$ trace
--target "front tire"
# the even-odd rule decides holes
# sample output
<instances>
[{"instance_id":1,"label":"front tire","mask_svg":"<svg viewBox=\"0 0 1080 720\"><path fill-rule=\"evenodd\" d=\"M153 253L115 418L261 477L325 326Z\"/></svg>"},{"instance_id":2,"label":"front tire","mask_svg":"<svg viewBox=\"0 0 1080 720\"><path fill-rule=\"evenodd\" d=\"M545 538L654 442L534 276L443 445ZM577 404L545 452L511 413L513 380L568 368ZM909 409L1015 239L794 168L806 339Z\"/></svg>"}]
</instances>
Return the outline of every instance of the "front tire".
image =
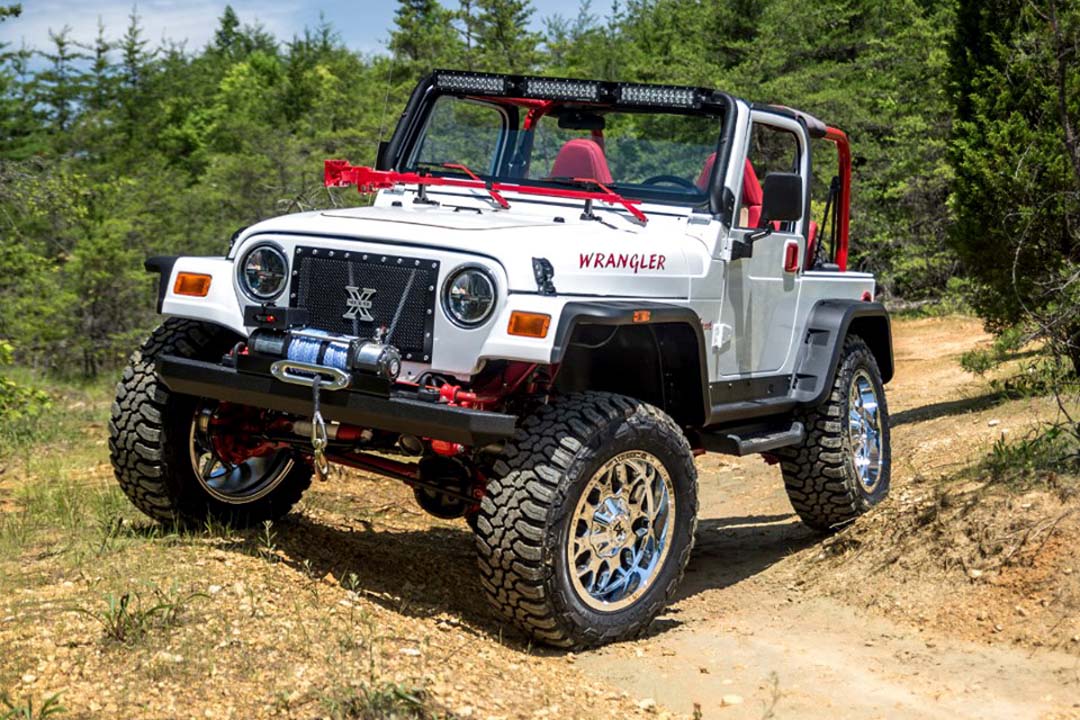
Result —
<instances>
[{"instance_id":1,"label":"front tire","mask_svg":"<svg viewBox=\"0 0 1080 720\"><path fill-rule=\"evenodd\" d=\"M859 336L848 336L845 341L838 370L829 396L823 404L800 414L799 420L804 424L808 435L802 445L776 450L791 504L805 524L818 531L828 531L849 523L889 495L891 460L889 419L886 398L879 368L872 352Z\"/></svg>"},{"instance_id":2,"label":"front tire","mask_svg":"<svg viewBox=\"0 0 1080 720\"><path fill-rule=\"evenodd\" d=\"M503 615L531 637L554 646L582 648L639 636L673 597L692 550L697 514L697 476L689 443L674 421L655 407L628 397L605 393L583 393L560 398L526 418L495 468L495 478L489 482L475 525L481 580L490 601Z\"/></svg>"},{"instance_id":3,"label":"front tire","mask_svg":"<svg viewBox=\"0 0 1080 720\"><path fill-rule=\"evenodd\" d=\"M132 357L117 386L110 423L110 455L119 486L138 509L158 522L192 526L212 520L241 528L285 516L311 482L311 468L305 462L295 461L286 451L233 464L215 463L210 443L204 441L199 419L218 404L170 392L156 375L155 360L165 354L203 360L218 360L238 339L220 327L188 320L167 319ZM243 431L234 427L238 437Z\"/></svg>"}]
</instances>

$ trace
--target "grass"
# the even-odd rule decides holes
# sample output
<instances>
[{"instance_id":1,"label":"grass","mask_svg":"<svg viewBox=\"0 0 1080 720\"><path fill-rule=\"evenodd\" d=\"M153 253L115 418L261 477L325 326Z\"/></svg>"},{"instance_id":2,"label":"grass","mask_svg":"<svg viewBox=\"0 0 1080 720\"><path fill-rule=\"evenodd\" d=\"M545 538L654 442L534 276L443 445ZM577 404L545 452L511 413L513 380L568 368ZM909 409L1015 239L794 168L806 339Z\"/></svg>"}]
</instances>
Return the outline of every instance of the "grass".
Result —
<instances>
[{"instance_id":1,"label":"grass","mask_svg":"<svg viewBox=\"0 0 1080 720\"><path fill-rule=\"evenodd\" d=\"M358 688L339 688L322 696L320 703L326 715L333 720L430 720L453 717L436 709L430 699L426 690L422 687L399 683L383 682L362 685Z\"/></svg>"},{"instance_id":2,"label":"grass","mask_svg":"<svg viewBox=\"0 0 1080 720\"><path fill-rule=\"evenodd\" d=\"M995 442L988 456L972 469L975 475L989 476L993 483L1022 490L1041 484L1059 492L1064 498L1076 492L1075 479L1080 473L1080 429L1061 423L1039 428L1026 437L1008 440L1004 435Z\"/></svg>"},{"instance_id":3,"label":"grass","mask_svg":"<svg viewBox=\"0 0 1080 720\"><path fill-rule=\"evenodd\" d=\"M60 694L53 694L45 697L40 704L35 707L32 697L26 697L21 702L13 701L7 693L0 693L0 703L3 707L0 716L0 720L45 720L52 717L56 717L66 712L66 708L60 703Z\"/></svg>"},{"instance_id":4,"label":"grass","mask_svg":"<svg viewBox=\"0 0 1080 720\"><path fill-rule=\"evenodd\" d=\"M76 611L94 620L102 626L104 639L121 644L133 644L140 641L153 631L168 629L177 626L190 609L192 602L198 598L209 598L207 594L199 592L182 594L174 584L166 591L151 583L149 597L132 590L118 595L109 592L103 596L105 608L92 608L76 607Z\"/></svg>"}]
</instances>

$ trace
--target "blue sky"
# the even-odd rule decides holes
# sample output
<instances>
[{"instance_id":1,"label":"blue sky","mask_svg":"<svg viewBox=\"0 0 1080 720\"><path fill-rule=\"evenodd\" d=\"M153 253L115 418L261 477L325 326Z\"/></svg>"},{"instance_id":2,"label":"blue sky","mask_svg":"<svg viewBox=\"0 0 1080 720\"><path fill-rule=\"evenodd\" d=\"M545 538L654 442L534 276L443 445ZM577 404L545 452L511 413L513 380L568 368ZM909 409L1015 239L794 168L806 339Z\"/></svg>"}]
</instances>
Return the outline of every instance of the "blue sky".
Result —
<instances>
[{"instance_id":1,"label":"blue sky","mask_svg":"<svg viewBox=\"0 0 1080 720\"><path fill-rule=\"evenodd\" d=\"M140 0L136 6L147 36L153 41L167 38L177 41L186 40L188 49L201 48L212 35L217 20L226 4L231 4L245 23L260 22L280 39L287 39L305 27L317 24L320 11L332 22L350 48L368 53L382 52L385 48L397 3L392 0L326 0L311 3L300 0L234 0L230 3L216 0ZM87 41L94 37L99 16L104 21L109 37L122 35L133 4L131 0L99 0L95 2L77 2L73 0L22 0L23 16L0 24L0 41L18 45L22 42L33 48L48 47L50 29L58 30L66 24L71 26L76 39ZM541 28L545 17L558 14L573 18L577 13L579 0L534 0L535 13L531 22L536 30ZM602 13L608 6L604 0L592 4ZM449 7L456 7L456 0L440 0Z\"/></svg>"}]
</instances>

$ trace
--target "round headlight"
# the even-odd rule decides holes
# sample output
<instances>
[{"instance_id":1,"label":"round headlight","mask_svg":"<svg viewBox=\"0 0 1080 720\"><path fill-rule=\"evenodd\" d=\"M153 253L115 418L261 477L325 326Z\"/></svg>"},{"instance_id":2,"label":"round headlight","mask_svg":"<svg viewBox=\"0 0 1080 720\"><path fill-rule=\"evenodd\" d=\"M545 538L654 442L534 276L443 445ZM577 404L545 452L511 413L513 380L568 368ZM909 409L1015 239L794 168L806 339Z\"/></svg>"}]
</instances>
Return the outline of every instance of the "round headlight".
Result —
<instances>
[{"instance_id":1,"label":"round headlight","mask_svg":"<svg viewBox=\"0 0 1080 720\"><path fill-rule=\"evenodd\" d=\"M283 252L275 246L263 244L251 249L244 257L239 270L241 286L245 292L255 300L266 301L274 299L284 291L288 278L288 262Z\"/></svg>"},{"instance_id":2,"label":"round headlight","mask_svg":"<svg viewBox=\"0 0 1080 720\"><path fill-rule=\"evenodd\" d=\"M458 271L450 277L445 286L444 300L448 316L457 324L469 327L479 325L489 318L494 308L496 299L495 282L489 273L477 267L468 267Z\"/></svg>"}]
</instances>

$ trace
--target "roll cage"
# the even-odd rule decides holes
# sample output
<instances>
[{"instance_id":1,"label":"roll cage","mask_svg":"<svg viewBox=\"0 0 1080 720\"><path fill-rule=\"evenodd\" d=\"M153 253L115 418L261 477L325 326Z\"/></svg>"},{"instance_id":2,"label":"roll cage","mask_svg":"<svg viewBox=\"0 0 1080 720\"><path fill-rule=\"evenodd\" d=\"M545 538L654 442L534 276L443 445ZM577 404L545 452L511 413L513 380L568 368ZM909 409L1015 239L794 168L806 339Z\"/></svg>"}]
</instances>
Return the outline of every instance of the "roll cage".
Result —
<instances>
[{"instance_id":1,"label":"roll cage","mask_svg":"<svg viewBox=\"0 0 1080 720\"><path fill-rule=\"evenodd\" d=\"M734 145L739 101L728 93L701 87L629 83L470 72L438 69L423 77L414 89L389 141L380 142L375 168L359 168L337 160L326 161L326 184L331 185L355 184L364 192L401 184L485 187L502 207L507 206L497 193L501 190L619 203L640 222L647 220L636 206L648 198L635 194L628 199L592 178L575 178L595 181L590 187L552 182L535 183L514 179L484 177L461 165L422 172L404 172L409 154L421 136L432 108L439 97L450 96L496 104L520 114L512 123L526 133L533 131L542 118L560 109L579 108L633 112L708 113L721 115L715 155L705 189L706 200L699 207L731 227L737 201L722 181L735 153L742 154ZM794 117L805 129L808 138L826 140L835 146L838 158L837 171L830 184L825 213L816 240L840 270L847 270L852 159L846 134L808 114L788 107L745 103L749 107Z\"/></svg>"}]
</instances>

